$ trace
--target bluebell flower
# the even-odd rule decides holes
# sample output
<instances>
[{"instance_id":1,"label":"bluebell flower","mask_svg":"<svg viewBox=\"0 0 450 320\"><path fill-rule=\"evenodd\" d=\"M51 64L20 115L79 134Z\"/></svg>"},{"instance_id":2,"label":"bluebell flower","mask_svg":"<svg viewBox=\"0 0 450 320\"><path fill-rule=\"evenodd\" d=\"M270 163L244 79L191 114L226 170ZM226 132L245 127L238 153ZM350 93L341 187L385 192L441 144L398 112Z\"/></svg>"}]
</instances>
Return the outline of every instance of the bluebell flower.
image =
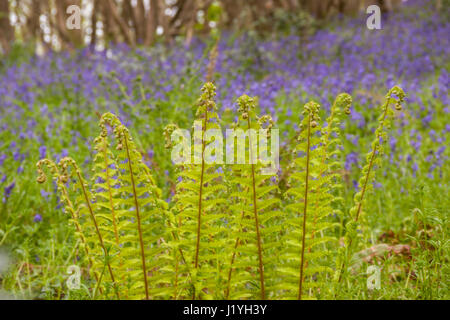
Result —
<instances>
[{"instance_id":1,"label":"bluebell flower","mask_svg":"<svg viewBox=\"0 0 450 320\"><path fill-rule=\"evenodd\" d=\"M39 149L40 160L44 159L45 158L46 158L47 149L46 146L40 146Z\"/></svg>"},{"instance_id":2,"label":"bluebell flower","mask_svg":"<svg viewBox=\"0 0 450 320\"><path fill-rule=\"evenodd\" d=\"M357 165L358 163L358 155L356 152L352 152L346 156L345 164L344 166L347 171L349 171L351 170L353 165Z\"/></svg>"},{"instance_id":3,"label":"bluebell flower","mask_svg":"<svg viewBox=\"0 0 450 320\"><path fill-rule=\"evenodd\" d=\"M48 200L50 195L52 194L48 192L47 192L43 189L41 189L40 192L41 196L47 200Z\"/></svg>"},{"instance_id":4,"label":"bluebell flower","mask_svg":"<svg viewBox=\"0 0 450 320\"><path fill-rule=\"evenodd\" d=\"M374 188L379 189L383 187L384 186L380 183L376 181L374 181L373 184Z\"/></svg>"},{"instance_id":5,"label":"bluebell flower","mask_svg":"<svg viewBox=\"0 0 450 320\"><path fill-rule=\"evenodd\" d=\"M5 187L4 191L4 195L3 202L7 202L6 201L10 196L15 186L15 182L12 182L11 184Z\"/></svg>"},{"instance_id":6,"label":"bluebell flower","mask_svg":"<svg viewBox=\"0 0 450 320\"><path fill-rule=\"evenodd\" d=\"M413 177L416 177L416 173L419 169L417 163L414 162L412 166L413 173Z\"/></svg>"}]
</instances>

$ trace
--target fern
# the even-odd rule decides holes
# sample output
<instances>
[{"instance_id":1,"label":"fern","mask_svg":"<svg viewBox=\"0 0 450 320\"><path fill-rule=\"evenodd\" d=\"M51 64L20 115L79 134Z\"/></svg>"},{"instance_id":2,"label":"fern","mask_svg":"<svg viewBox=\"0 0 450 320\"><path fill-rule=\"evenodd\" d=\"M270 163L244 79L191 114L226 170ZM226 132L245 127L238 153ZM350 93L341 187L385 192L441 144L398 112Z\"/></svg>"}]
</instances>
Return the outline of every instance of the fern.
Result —
<instances>
[{"instance_id":1,"label":"fern","mask_svg":"<svg viewBox=\"0 0 450 320\"><path fill-rule=\"evenodd\" d=\"M395 101L395 110L401 110L405 97L404 91L399 86L394 86L385 97L386 101L381 107L382 113L378 119L379 123L375 133L375 138L372 143L370 152L366 156L366 164L362 170L362 175L359 181L359 190L354 197L354 205L350 210L350 215L351 219L346 225L346 254L342 260L342 253L337 257L341 257L338 262L342 262L339 272L339 277L338 281L340 281L350 258L355 243L358 238L357 227L358 223L363 212L363 208L366 196L373 188L372 184L375 178L376 167L381 166L381 160L384 153L384 145L388 140L388 131L395 113L390 106Z\"/></svg>"},{"instance_id":2,"label":"fern","mask_svg":"<svg viewBox=\"0 0 450 320\"><path fill-rule=\"evenodd\" d=\"M245 150L249 157L249 164L234 164L230 180L231 188L234 192L230 195L234 202L230 207L233 215L230 238L233 239L229 261L225 298L242 299L255 297L263 300L268 297L266 286L268 279L268 274L272 275L276 258L275 250L280 226L275 223L275 219L282 214L276 210L279 204L279 199L275 197L279 187L273 182L277 172L263 175L259 172L263 167L262 157L257 155L258 137L264 134L270 136L270 131L274 124L270 116L264 116L258 119L255 112L257 105L257 99L244 95L238 99L240 120L234 128L243 132L247 131L248 139ZM248 285L252 282L259 292L255 296L249 295ZM267 148L259 144L259 154L266 154ZM263 125L267 123L268 127L263 130ZM236 151L232 156L236 156ZM249 130L253 130L254 134Z\"/></svg>"},{"instance_id":3,"label":"fern","mask_svg":"<svg viewBox=\"0 0 450 320\"><path fill-rule=\"evenodd\" d=\"M141 298L143 292L145 298L149 299L151 295L155 298L168 294L164 288L167 282L164 275L157 271L165 264L156 258L164 253L165 249L161 242L166 234L166 227L165 223L167 204L161 200L161 192L156 185L148 167L142 162L142 157L128 131L113 114L105 114L101 119L102 136L106 135L106 124L110 125L114 130L117 143L116 167L118 168L118 178L120 182L117 193L119 197L117 214L119 222L119 230L123 230L124 235L120 244L122 248L119 256L125 261L121 271L126 274L130 284L130 298ZM109 192L103 194L103 198L109 198L113 193ZM103 170L107 173L107 167L103 166ZM151 280L148 278L152 274Z\"/></svg>"},{"instance_id":4,"label":"fern","mask_svg":"<svg viewBox=\"0 0 450 320\"><path fill-rule=\"evenodd\" d=\"M154 259L162 255L166 249L161 243L166 231L165 221L167 204L160 200L161 192L156 186L151 175L127 130L114 115L107 113L101 119L100 124L102 131L100 136L95 140L97 153L94 160L94 191L90 191L88 184L74 160L65 157L59 164L61 170L58 180L67 181L71 178L75 183L76 205L74 211L78 216L82 229L77 227L82 234L89 249L86 253L95 273L103 275L106 267L109 279L98 279L98 286L107 294L113 286L117 299L121 298L119 292L125 292L125 298L132 299L167 297L168 293L167 285L170 281L165 273L160 271L164 265L164 259ZM113 128L117 145L117 152L112 152L109 147L107 124ZM68 195L63 194L63 198L69 203ZM60 189L67 194L66 189Z\"/></svg>"},{"instance_id":5,"label":"fern","mask_svg":"<svg viewBox=\"0 0 450 320\"><path fill-rule=\"evenodd\" d=\"M92 244L93 251L97 254L94 259L95 263L93 267L97 267L98 262L98 268L106 267L111 281L114 287L117 298L120 299L120 294L116 282L111 262L109 247L105 244L98 220L99 217L95 214L96 206L93 197L88 188L87 182L82 175L81 171L74 160L68 157L63 159L59 162L62 169L62 176L67 179L72 178L72 182L78 182L74 184L74 188L79 188L77 203L79 203L79 213L81 217L86 217L84 227L85 235L87 242ZM74 170L70 170L71 167ZM97 247L94 245L98 244Z\"/></svg>"},{"instance_id":6,"label":"fern","mask_svg":"<svg viewBox=\"0 0 450 320\"><path fill-rule=\"evenodd\" d=\"M334 102L325 127L320 125L319 104L312 102L305 105L293 161L288 169L289 177L283 203L277 183L277 171L264 171L266 152L273 148L257 141L278 139L270 134L274 124L270 116L257 117L258 100L245 95L238 99L240 117L234 127L236 135L244 134L245 143L235 148L235 139L230 146L227 139L227 156L250 161L237 164L210 163L212 159L220 160L222 144L210 135L210 130L220 130L220 122L215 101L216 89L212 83L206 83L202 89L194 124L194 146L183 164L177 164L178 181L171 206L161 199L161 193L128 130L111 112L100 118L101 134L94 140L95 152L90 184L72 158L63 158L58 165L47 159L38 162L38 182L44 183L47 178L43 169L48 168L56 184L84 254L81 262L89 268L90 280L95 282L93 298L139 299L266 299L270 298L301 299L328 295L326 283L334 271L334 280L341 280L358 239L356 228L364 216L364 206L381 160L394 112L390 106L393 102L399 111L405 96L401 88L395 87L389 91L367 160L350 213L350 221L345 224L345 247L338 248L337 236L345 219L341 209L342 167L340 125L343 111L348 115L352 101L348 94L340 94ZM169 124L164 131L167 149L173 148L172 136L177 127Z\"/></svg>"},{"instance_id":7,"label":"fern","mask_svg":"<svg viewBox=\"0 0 450 320\"><path fill-rule=\"evenodd\" d=\"M47 159L43 159L37 163L38 177L37 179L38 183L44 183L47 181L47 177L43 169L44 166L48 167L56 184L66 211L70 213L71 217L70 221L72 222L75 227L76 233L80 239L82 248L85 252L85 256L88 262L88 268L97 282L97 288L100 283L100 277L97 269L91 269L94 265L93 255L91 254L91 250L85 237L79 217L80 209L74 205L69 196L68 187L67 188L68 179L67 175L63 175L60 170L60 167L52 161ZM103 293L102 287L98 287L101 294ZM93 296L95 297L95 291Z\"/></svg>"},{"instance_id":8,"label":"fern","mask_svg":"<svg viewBox=\"0 0 450 320\"><path fill-rule=\"evenodd\" d=\"M297 155L292 165L294 171L290 177L290 187L285 194L291 202L286 208L291 212L286 223L290 228L285 237L286 251L283 256L285 262L280 271L284 275L287 286L281 293L281 297L302 299L307 296L305 289L312 289L323 284L319 281L333 270L323 262L323 258L329 253L327 245L337 241L331 230L336 228L337 224L332 222L329 215L339 213L332 204L339 199L334 193L341 181L337 170L341 167L338 155L339 150L336 146L340 144L338 123L342 104L347 112L352 99L346 93L338 97L333 105L327 126L321 130L318 104L311 102L305 105L303 114L304 118L301 124L301 132L298 138L299 143L294 151ZM332 133L337 133L335 138Z\"/></svg>"},{"instance_id":9,"label":"fern","mask_svg":"<svg viewBox=\"0 0 450 320\"><path fill-rule=\"evenodd\" d=\"M217 287L216 282L220 280L219 275L223 263L220 257L220 252L224 250L223 227L222 220L226 218L225 211L220 209L226 201L223 196L226 189L222 182L223 178L223 172L217 170L217 165L209 164L205 160L206 151L215 144L206 137L206 130L220 130L219 121L214 100L215 94L215 86L211 83L207 83L202 89L203 93L199 100L197 114L198 119L194 125L200 134L194 137L195 142L194 155L190 164L180 166L178 175L179 179L176 189L174 213L175 221L180 221L180 225L177 229L177 241L174 246L180 253L184 251L185 263L179 266L179 272L185 275L189 274L189 280L181 290L181 296L186 296L187 292L191 292L191 297L195 299L205 299L219 296L219 290L213 290Z\"/></svg>"}]
</instances>

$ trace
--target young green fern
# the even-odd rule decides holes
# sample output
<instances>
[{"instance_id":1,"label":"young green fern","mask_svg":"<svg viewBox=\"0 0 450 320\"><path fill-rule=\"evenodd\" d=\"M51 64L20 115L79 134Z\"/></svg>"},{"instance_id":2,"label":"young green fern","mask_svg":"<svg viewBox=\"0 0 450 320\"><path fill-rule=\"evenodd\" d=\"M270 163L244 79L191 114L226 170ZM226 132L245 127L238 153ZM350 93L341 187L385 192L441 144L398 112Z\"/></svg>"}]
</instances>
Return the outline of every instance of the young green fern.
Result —
<instances>
[{"instance_id":1,"label":"young green fern","mask_svg":"<svg viewBox=\"0 0 450 320\"><path fill-rule=\"evenodd\" d=\"M109 256L109 251L104 241L103 236L100 230L100 225L94 211L94 207L93 198L87 186L87 182L83 178L80 170L73 159L67 157L60 160L59 167L60 176L56 179L64 183L73 182L73 186L75 191L76 196L74 201L75 205L71 205L71 201L66 189L61 188L63 198L66 198L65 202L70 203L68 211L72 211L71 207L76 207L76 212L72 215L81 221L82 227L77 223L75 223L78 232L82 230L83 234L82 239L89 248L90 254L90 267L94 269L98 273L103 275L106 268L118 299L120 299L120 294L115 279L113 270ZM102 276L98 282L102 282ZM47 163L51 163L49 160Z\"/></svg>"},{"instance_id":2,"label":"young green fern","mask_svg":"<svg viewBox=\"0 0 450 320\"><path fill-rule=\"evenodd\" d=\"M162 271L166 260L162 258L165 249L160 240L164 238L166 230L165 224L167 204L160 199L161 193L155 184L149 170L142 161L142 157L136 147L127 130L114 115L107 113L100 120L101 134L95 141L97 153L94 160L93 191L91 191L88 184L74 160L68 157L60 161L58 173L54 174L55 179L62 182L60 190L69 209L78 220L77 232L81 233L87 248L86 253L90 265L96 275L97 287L107 295L110 290L114 290L116 298L120 299L122 291L127 299L145 299L169 296L168 281L169 275ZM107 124L113 128L117 144L117 152L112 152L109 146ZM70 201L67 189L64 184L70 180L74 183L76 198L75 205ZM39 166L39 172L41 177L43 173ZM105 268L108 278L104 278Z\"/></svg>"},{"instance_id":3,"label":"young green fern","mask_svg":"<svg viewBox=\"0 0 450 320\"><path fill-rule=\"evenodd\" d=\"M96 215L102 222L101 228L103 233L103 237L109 248L109 255L115 258L111 262L115 268L123 268L123 258L120 254L120 245L121 247L119 228L119 218L117 210L120 210L120 197L118 173L114 156L110 149L109 141L106 128L102 128L102 133L94 141L95 145L94 149L96 152L94 158L93 179L93 196L95 200L96 208ZM126 281L123 274L120 280L121 285ZM125 299L129 296L125 293ZM127 291L121 288L121 291Z\"/></svg>"},{"instance_id":4,"label":"young green fern","mask_svg":"<svg viewBox=\"0 0 450 320\"><path fill-rule=\"evenodd\" d=\"M266 299L268 295L266 288L266 284L273 274L275 259L277 255L273 252L278 245L277 238L280 228L273 221L282 214L276 210L280 200L275 197L279 187L273 182L277 172L269 174L260 174L263 167L260 155L267 154L267 147L259 143L259 157L258 153L258 140L261 141L261 135L266 135L266 139L270 138L270 131L274 124L270 116L256 117L255 111L257 104L257 99L244 95L238 99L240 120L234 129L243 133L247 132L248 140L243 153L249 155L249 164L236 164L232 166L232 176L230 180L231 189L235 191L230 196L234 200L230 207L232 213L231 222L231 228L229 237L232 241L229 261L225 298L239 299L252 298ZM253 280L259 292L254 295L248 290L248 286ZM236 156L238 150L234 149L232 156ZM264 123L268 123L268 127L263 129Z\"/></svg>"},{"instance_id":5,"label":"young green fern","mask_svg":"<svg viewBox=\"0 0 450 320\"><path fill-rule=\"evenodd\" d=\"M63 177L71 178L77 184L74 184L74 188L79 188L79 198L76 200L83 205L80 205L80 215L87 217L84 224L85 235L87 242L91 244L94 252L98 252L94 259L96 263L93 267L97 267L99 268L106 267L111 281L114 287L117 298L120 299L120 293L115 278L110 255L110 248L104 240L104 236L100 229L102 223L98 220L102 218L96 215L96 204L93 196L88 187L88 183L83 177L80 169L76 163L72 158L67 157L60 160L60 166L62 170Z\"/></svg>"},{"instance_id":6,"label":"young green fern","mask_svg":"<svg viewBox=\"0 0 450 320\"><path fill-rule=\"evenodd\" d=\"M239 164L222 164L223 142L215 135L220 129L213 83L206 83L198 102L197 119L194 124L194 146L185 162L178 164L178 181L171 208L161 198L161 193L128 130L111 112L103 115L100 121L101 134L95 139L95 151L90 185L72 158L63 158L58 165L49 160L42 160L37 163L40 184L46 182L45 167L49 169L80 240L83 254L81 262L90 269L91 280L95 282L93 297L124 299L266 299L270 298L301 299L327 295L329 275L334 272L335 280L341 279L358 239L356 228L364 216L364 203L375 179L375 169L380 166L388 129L395 113L390 106L394 101L398 111L405 96L401 88L395 87L388 92L371 151L367 155L367 163L363 170L346 229L346 247L338 248L336 257L331 255L338 246L336 229L342 226L342 205L340 196L342 163L341 154L340 121L344 112L348 115L352 99L347 93L339 95L333 105L325 127L320 127L319 104L312 102L305 105L298 140L290 170L288 189L285 194L287 204L283 209L276 180L277 171L263 170L268 149L267 142L274 139L270 130L275 125L270 116L256 117L257 99L245 95L238 99L240 117L233 134L238 138L237 149L233 138L231 157L238 158ZM172 148L172 135L178 127L170 125L163 131L168 141L166 148ZM260 142L265 137L266 144Z\"/></svg>"},{"instance_id":7,"label":"young green fern","mask_svg":"<svg viewBox=\"0 0 450 320\"><path fill-rule=\"evenodd\" d=\"M52 161L44 158L37 163L38 177L37 179L38 183L44 183L47 181L47 177L44 171L44 166L50 169L53 178L56 183L58 191L61 195L61 200L64 204L65 210L70 213L71 218L70 221L75 226L75 230L81 242L81 249L84 249L85 255L87 262L88 269L95 279L98 288L101 294L103 294L103 290L100 286L100 276L97 269L93 267L95 263L94 263L92 251L88 244L81 225L79 217L80 209L74 205L72 200L70 199L67 184L68 180L67 176L62 174L59 166ZM93 295L95 297L96 293L95 291Z\"/></svg>"},{"instance_id":8,"label":"young green fern","mask_svg":"<svg viewBox=\"0 0 450 320\"><path fill-rule=\"evenodd\" d=\"M115 196L119 199L113 210L109 210L111 223L109 224L110 234L115 236L113 213L117 216L117 222L118 233L124 233L123 237L119 239L121 250L120 249L121 274L129 279L129 290L130 298L142 298L143 292L145 299L163 297L168 295L166 287L167 281L164 274L159 271L164 265L164 261L157 258L163 255L165 249L160 240L166 236L166 214L167 204L161 200L161 192L156 185L148 167L143 163L142 158L128 130L114 115L107 113L101 118L100 125L102 129L101 137L105 137L107 133L106 124L110 125L113 129L117 143L117 152L114 165L117 169L119 183L115 191L106 190L101 197L108 199L109 203L115 203L111 198ZM106 172L110 169L105 165L111 162L104 159L103 169L105 174L102 179L107 180ZM106 154L100 149L98 153Z\"/></svg>"},{"instance_id":9,"label":"young green fern","mask_svg":"<svg viewBox=\"0 0 450 320\"><path fill-rule=\"evenodd\" d=\"M319 114L319 105L313 102L306 104L303 111L304 118L301 124L301 131L298 144L294 151L297 155L292 165L294 170L290 177L290 187L285 195L292 201L287 207L289 215L286 222L289 227L285 236L285 243L284 264L280 270L284 277L284 281L287 285L284 289L280 288L281 297L302 299L307 297L306 291L322 285L321 280L333 271L323 260L328 253L328 244L338 242L332 231L339 225L330 220L331 214L340 214L334 203L339 200L335 193L340 184L340 177L339 170L341 163L338 156L340 143L339 132L339 123L342 107L347 111L351 103L351 96L342 93L336 100L333 106L325 128L321 129Z\"/></svg>"},{"instance_id":10,"label":"young green fern","mask_svg":"<svg viewBox=\"0 0 450 320\"><path fill-rule=\"evenodd\" d=\"M331 108L331 114L326 120L327 125L322 130L320 135L321 141L319 146L321 154L319 158L320 163L318 177L322 181L315 191L317 196L311 203L314 209L313 226L311 237L313 238L317 232L314 224L323 217L319 213L329 214L333 214L342 219L342 211L338 208L342 205L338 190L342 188L342 175L340 174L342 169L342 156L341 158L342 142L340 136L340 123L343 113L349 114L352 101L352 97L346 93L342 93L336 98ZM326 186L328 192L320 192L321 187Z\"/></svg>"},{"instance_id":11,"label":"young green fern","mask_svg":"<svg viewBox=\"0 0 450 320\"><path fill-rule=\"evenodd\" d=\"M350 210L350 216L351 220L346 224L346 253L344 259L342 251L338 256L338 267L341 261L342 265L339 270L339 276L338 281L340 282L345 271L345 267L348 263L352 252L356 244L358 238L357 227L363 212L364 203L366 199L366 195L373 189L373 183L375 179L376 168L381 166L382 156L384 153L384 145L388 140L388 129L390 128L392 120L395 114L393 108L392 110L391 105L394 101L396 110L401 110L405 97L404 91L399 86L394 86L385 97L386 101L381 107L382 113L378 119L379 123L374 135L376 136L371 145L371 150L366 156L366 164L362 170L362 175L359 181L359 190L354 197L354 205Z\"/></svg>"},{"instance_id":12,"label":"young green fern","mask_svg":"<svg viewBox=\"0 0 450 320\"><path fill-rule=\"evenodd\" d=\"M194 156L189 163L179 166L179 182L176 187L174 214L174 225L180 224L176 231L178 241L171 247L176 247L179 252L183 252L185 260L177 269L184 275L189 275L189 280L180 290L180 298L191 293L191 298L198 299L206 299L220 296L220 275L223 263L221 255L225 247L225 241L223 235L223 221L226 217L224 206L225 202L224 195L226 188L223 184L223 170L218 170L218 166L211 161L215 156L214 151L216 144L207 134L207 130L220 130L219 121L214 100L215 96L215 86L211 83L206 83L202 89L202 94L199 100L197 114L198 119L194 124Z\"/></svg>"}]
</instances>

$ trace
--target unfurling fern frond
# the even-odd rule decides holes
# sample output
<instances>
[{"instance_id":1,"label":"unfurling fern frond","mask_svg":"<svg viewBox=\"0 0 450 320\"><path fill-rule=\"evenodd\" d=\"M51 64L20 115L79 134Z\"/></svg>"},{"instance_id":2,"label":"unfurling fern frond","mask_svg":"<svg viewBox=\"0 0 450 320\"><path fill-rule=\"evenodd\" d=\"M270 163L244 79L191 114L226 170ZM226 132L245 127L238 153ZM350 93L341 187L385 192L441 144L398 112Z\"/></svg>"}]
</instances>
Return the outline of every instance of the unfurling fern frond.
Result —
<instances>
[{"instance_id":1,"label":"unfurling fern frond","mask_svg":"<svg viewBox=\"0 0 450 320\"><path fill-rule=\"evenodd\" d=\"M225 251L224 228L224 221L227 217L224 208L225 200L224 195L226 188L223 183L223 166L215 164L219 158L224 145L207 134L214 130L220 130L217 108L214 101L215 95L215 86L211 83L206 83L202 89L202 94L198 102L197 119L194 124L194 156L189 155L187 163L179 165L178 182L174 198L175 204L173 211L173 224L176 228L177 240L172 245L176 252L183 253L184 261L179 266L177 272L184 275L187 280L184 284L180 284L178 296L198 299L219 298L221 293L220 286L222 265L221 252Z\"/></svg>"},{"instance_id":2,"label":"unfurling fern frond","mask_svg":"<svg viewBox=\"0 0 450 320\"><path fill-rule=\"evenodd\" d=\"M166 261L164 253L168 248L163 245L166 229L165 223L167 204L160 199L161 193L155 184L149 170L145 165L128 131L114 115L107 113L100 120L101 134L95 141L97 151L94 161L92 190L74 160L70 158L63 158L58 167L52 165L52 170L67 208L72 213L76 228L86 247L86 255L97 282L97 287L107 296L113 290L116 298L143 299L169 297L168 276L164 270ZM107 124L113 128L117 145L117 152L111 151L108 138ZM74 187L75 200L71 201L66 184L70 181ZM39 163L40 181L43 173L40 166L51 161Z\"/></svg>"},{"instance_id":3,"label":"unfurling fern frond","mask_svg":"<svg viewBox=\"0 0 450 320\"><path fill-rule=\"evenodd\" d=\"M371 151L366 156L367 163L362 170L362 176L359 180L359 192L354 196L355 206L350 210L350 214L357 223L361 215L366 193L373 188L370 184L374 181L375 175L375 168L381 164L381 158L384 153L384 144L386 144L388 140L388 134L387 130L390 129L392 120L394 116L394 112L390 107L391 103L395 102L395 110L401 110L401 105L405 99L405 95L402 89L396 86L391 89L386 96L386 101L382 108L382 113L378 120L379 120L379 124L375 132L376 137L372 144Z\"/></svg>"},{"instance_id":4,"label":"unfurling fern frond","mask_svg":"<svg viewBox=\"0 0 450 320\"><path fill-rule=\"evenodd\" d=\"M377 167L381 166L382 156L384 153L384 145L388 140L388 130L391 126L391 123L395 113L391 107L391 103L395 103L395 109L400 111L405 98L405 92L399 87L395 85L388 93L385 98L386 100L382 107L382 113L378 119L379 123L375 133L375 138L372 143L370 152L366 156L366 164L363 168L358 184L359 190L354 197L354 205L350 210L350 215L351 219L346 226L346 253L339 271L339 281L340 281L350 258L353 248L356 244L358 238L357 227L363 212L364 203L366 199L366 195L373 189L373 183L375 178L375 174Z\"/></svg>"},{"instance_id":5,"label":"unfurling fern frond","mask_svg":"<svg viewBox=\"0 0 450 320\"><path fill-rule=\"evenodd\" d=\"M98 147L97 160L103 160L103 164L95 168L101 171L97 176L107 182L99 187L102 192L96 192L96 199L100 197L107 201L100 207L113 209L108 211L108 229L111 242L117 243L117 235L119 239L119 249L117 256L121 279L127 279L127 293L130 298L144 299L167 297L169 294L166 288L168 280L162 270L165 264L163 256L167 249L163 244L166 233L166 214L167 204L161 200L161 192L156 185L148 167L142 162L142 157L129 133L128 129L113 114L107 113L102 118L100 124L102 131L101 135L98 139ZM109 143L101 141L108 135L106 125L110 125L113 129L117 145L115 155L104 151L102 144ZM117 183L114 178L111 173L117 174ZM120 199L115 202L114 197ZM115 163L111 162L114 157Z\"/></svg>"},{"instance_id":6,"label":"unfurling fern frond","mask_svg":"<svg viewBox=\"0 0 450 320\"><path fill-rule=\"evenodd\" d=\"M284 298L293 298L302 299L308 296L308 292L321 285L323 280L332 270L325 258L328 253L328 244L338 241L331 231L339 225L335 223L329 218L334 214L340 214L333 202L339 199L335 193L340 184L340 176L338 172L341 163L338 157L340 141L339 136L339 120L341 113L341 107L348 109L351 103L351 97L346 94L338 96L333 106L325 128L321 129L319 114L319 105L313 102L306 104L303 111L304 118L301 124L301 132L298 139L299 143L294 151L296 157L292 164L293 172L290 177L290 189L285 193L290 202L288 206L287 230L284 242L285 242L284 264L280 271L284 275L285 288L280 287L280 296Z\"/></svg>"},{"instance_id":7,"label":"unfurling fern frond","mask_svg":"<svg viewBox=\"0 0 450 320\"><path fill-rule=\"evenodd\" d=\"M74 204L69 195L68 186L68 179L67 175L63 175L60 170L60 167L52 161L47 159L43 159L37 163L38 177L37 179L38 183L45 183L47 179L43 166L49 167L53 179L56 183L58 191L61 196L61 200L64 205L65 211L70 213L70 221L75 227L76 235L80 238L82 251L84 251L88 269L95 279L96 283L96 287L102 295L103 292L102 287L100 287L100 276L97 269L94 267L95 263L93 257L92 251L85 236L84 231L80 222L80 215L79 217L80 210L77 205ZM95 291L93 295L95 297L96 293Z\"/></svg>"},{"instance_id":8,"label":"unfurling fern frond","mask_svg":"<svg viewBox=\"0 0 450 320\"><path fill-rule=\"evenodd\" d=\"M110 247L104 240L104 236L101 230L101 222L99 222L99 218L96 214L97 206L91 193L87 182L82 175L81 171L76 163L72 158L66 157L61 160L59 165L62 170L62 176L64 180L72 181L75 192L77 196L75 202L77 205L79 211L78 213L83 224L83 230L85 238L92 251L94 263L93 268L103 275L106 272L114 288L117 298L120 299L119 289L117 285L112 265L110 251Z\"/></svg>"},{"instance_id":9,"label":"unfurling fern frond","mask_svg":"<svg viewBox=\"0 0 450 320\"><path fill-rule=\"evenodd\" d=\"M231 189L235 191L231 195L231 203L230 207L232 214L230 238L232 242L229 248L229 260L227 282L225 298L240 299L256 298L265 300L269 295L266 288L268 282L272 286L271 280L276 262L278 239L280 228L274 221L282 214L278 210L279 199L275 197L279 187L275 184L277 171L262 173L264 158L268 152L267 141L270 137L272 128L274 124L270 116L264 116L258 119L255 112L258 100L245 95L238 99L240 117L234 131L238 147L234 148L234 136L231 145L231 156L242 159L232 166L232 176L230 180ZM248 152L248 164L245 157ZM267 123L267 129L262 127Z\"/></svg>"}]
</instances>

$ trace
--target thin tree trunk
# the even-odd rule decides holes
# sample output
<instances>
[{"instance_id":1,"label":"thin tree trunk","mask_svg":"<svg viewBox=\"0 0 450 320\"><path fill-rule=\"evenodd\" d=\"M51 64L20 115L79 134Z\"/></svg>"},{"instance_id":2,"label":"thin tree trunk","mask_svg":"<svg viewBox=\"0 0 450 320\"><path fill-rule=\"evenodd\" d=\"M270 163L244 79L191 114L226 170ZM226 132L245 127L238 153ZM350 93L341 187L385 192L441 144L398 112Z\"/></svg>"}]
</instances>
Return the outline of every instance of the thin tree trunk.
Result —
<instances>
[{"instance_id":1,"label":"thin tree trunk","mask_svg":"<svg viewBox=\"0 0 450 320\"><path fill-rule=\"evenodd\" d=\"M39 19L41 14L41 2L38 0L32 0L30 6L30 13L28 17L27 15L26 25L23 32L25 38L27 42L31 42L33 41L37 42L40 38L40 34L41 32Z\"/></svg>"},{"instance_id":2,"label":"thin tree trunk","mask_svg":"<svg viewBox=\"0 0 450 320\"><path fill-rule=\"evenodd\" d=\"M98 1L100 0L93 0L93 9L91 19L91 28L92 30L90 42L90 46L94 49L97 43L97 23L98 21L97 12L100 8L98 7L100 7Z\"/></svg>"},{"instance_id":3,"label":"thin tree trunk","mask_svg":"<svg viewBox=\"0 0 450 320\"><path fill-rule=\"evenodd\" d=\"M194 33L194 29L196 21L197 8L197 4L195 0L185 0L187 1L186 12L187 19L186 26L186 45L189 46L192 40Z\"/></svg>"},{"instance_id":4,"label":"thin tree trunk","mask_svg":"<svg viewBox=\"0 0 450 320\"><path fill-rule=\"evenodd\" d=\"M137 15L132 4L132 0L125 0L123 5L122 16L128 26L130 21L131 23L130 33L135 35L135 42L139 44L139 39L138 35L139 31L139 26L137 20Z\"/></svg>"},{"instance_id":5,"label":"thin tree trunk","mask_svg":"<svg viewBox=\"0 0 450 320\"><path fill-rule=\"evenodd\" d=\"M9 18L10 11L9 8L9 0L0 0L0 41L2 48L5 53L9 52L11 44L14 40L14 28L11 26Z\"/></svg>"},{"instance_id":6,"label":"thin tree trunk","mask_svg":"<svg viewBox=\"0 0 450 320\"><path fill-rule=\"evenodd\" d=\"M114 0L103 0L107 2L108 14L111 14L112 17L119 27L120 30L124 38L125 42L132 46L135 44L131 34L129 26L127 24L120 15L116 4Z\"/></svg>"},{"instance_id":7,"label":"thin tree trunk","mask_svg":"<svg viewBox=\"0 0 450 320\"><path fill-rule=\"evenodd\" d=\"M110 13L109 8L107 1L108 0L98 0L97 4L100 8L103 26L103 39L105 43L105 45L108 45L110 41L111 42L116 43L118 39L117 38L116 34L117 34L113 19Z\"/></svg>"},{"instance_id":8,"label":"thin tree trunk","mask_svg":"<svg viewBox=\"0 0 450 320\"><path fill-rule=\"evenodd\" d=\"M159 1L157 0L151 0L150 3L150 10L147 15L146 24L146 35L145 42L144 42L146 46L153 44L156 39L156 34L158 25L159 7Z\"/></svg>"},{"instance_id":9,"label":"thin tree trunk","mask_svg":"<svg viewBox=\"0 0 450 320\"><path fill-rule=\"evenodd\" d=\"M144 42L146 38L146 11L145 6L143 0L138 0L137 4L136 15L136 22L137 26L136 31L136 39L137 37L139 43L144 43Z\"/></svg>"},{"instance_id":10,"label":"thin tree trunk","mask_svg":"<svg viewBox=\"0 0 450 320\"><path fill-rule=\"evenodd\" d=\"M166 43L170 43L172 40L171 34L170 23L169 19L165 14L167 7L165 0L158 0L159 12L158 19L159 25L163 28L164 36Z\"/></svg>"}]
</instances>

